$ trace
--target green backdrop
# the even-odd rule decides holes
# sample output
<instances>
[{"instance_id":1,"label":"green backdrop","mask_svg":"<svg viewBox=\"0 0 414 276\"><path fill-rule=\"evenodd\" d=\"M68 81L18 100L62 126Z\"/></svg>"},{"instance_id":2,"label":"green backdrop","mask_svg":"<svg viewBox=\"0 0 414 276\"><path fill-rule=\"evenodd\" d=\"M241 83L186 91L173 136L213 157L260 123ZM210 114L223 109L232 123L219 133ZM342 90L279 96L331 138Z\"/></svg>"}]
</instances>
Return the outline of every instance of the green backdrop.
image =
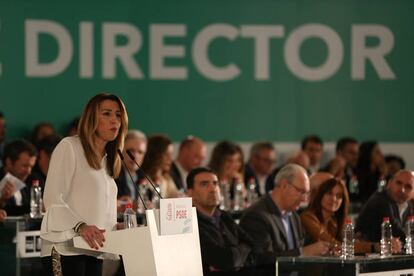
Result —
<instances>
[{"instance_id":1,"label":"green backdrop","mask_svg":"<svg viewBox=\"0 0 414 276\"><path fill-rule=\"evenodd\" d=\"M167 133L176 141L188 134L195 134L209 141L224 139L247 141L266 139L277 141L295 141L310 133L320 134L325 140L335 140L342 135L352 135L360 139L376 139L386 142L414 142L414 129L411 125L414 96L414 76L412 67L414 60L414 1L367 1L347 0L339 1L251 0L111 1L40 1L2 0L0 4L0 109L7 117L9 138L26 134L33 125L41 121L51 121L62 133L66 124L81 111L88 98L101 91L108 91L118 94L126 103L131 127L140 129L147 133ZM61 55L70 55L66 66L53 75L43 70L31 71L29 52L37 57L37 65L50 65ZM140 48L128 56L133 68L139 68L141 75L128 73L121 59L108 58L115 50L126 49L138 41ZM377 68L368 56L385 45L391 48L383 51ZM68 37L73 49L71 56L67 47L59 44L56 34ZM179 69L170 75L157 72L156 65L158 60L168 69ZM323 75L317 70L329 61L335 64L329 74ZM161 44L165 51L164 59L157 43L157 30L166 32ZM211 77L208 66L200 65L203 55L217 72L215 79ZM236 76L230 77L220 71L230 65L238 69ZM263 40L260 51L256 48L257 37L269 31L273 34ZM113 75L103 71L111 60L115 62ZM58 29L54 35L44 29L41 22ZM308 68L312 77L306 78L303 68ZM370 30L358 42L365 27ZM104 42L105 36L113 39L113 44ZM256 64L260 60L262 68L256 71ZM86 49L82 54L80 44ZM36 33L36 27L44 31ZM115 28L115 36L109 33ZM297 46L297 56L293 49Z\"/></svg>"}]
</instances>

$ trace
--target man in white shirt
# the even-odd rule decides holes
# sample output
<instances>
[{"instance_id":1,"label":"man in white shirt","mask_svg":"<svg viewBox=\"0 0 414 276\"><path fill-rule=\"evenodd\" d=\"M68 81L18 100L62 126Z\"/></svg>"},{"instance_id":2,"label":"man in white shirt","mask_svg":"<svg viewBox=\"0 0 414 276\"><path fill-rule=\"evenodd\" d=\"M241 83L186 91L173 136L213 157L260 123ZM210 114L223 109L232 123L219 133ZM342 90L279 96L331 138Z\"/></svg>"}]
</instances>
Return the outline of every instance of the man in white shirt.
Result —
<instances>
[{"instance_id":1,"label":"man in white shirt","mask_svg":"<svg viewBox=\"0 0 414 276\"><path fill-rule=\"evenodd\" d=\"M187 136L180 144L177 159L173 162L170 173L176 185L178 190L185 192L187 190L186 181L185 181L189 172L193 169L201 166L206 156L206 147L203 141L197 137L193 136Z\"/></svg>"},{"instance_id":2,"label":"man in white shirt","mask_svg":"<svg viewBox=\"0 0 414 276\"><path fill-rule=\"evenodd\" d=\"M4 166L0 170L0 179L2 179L8 173L9 173L19 179L20 181L25 182L30 174L34 165L35 165L37 152L34 146L30 143L24 140L16 140L7 144L4 149L3 162ZM28 213L30 208L30 187L31 183L26 183L26 187L21 190L16 190L15 184L8 181L2 190L0 196L0 208L4 208L8 215L16 216Z\"/></svg>"}]
</instances>

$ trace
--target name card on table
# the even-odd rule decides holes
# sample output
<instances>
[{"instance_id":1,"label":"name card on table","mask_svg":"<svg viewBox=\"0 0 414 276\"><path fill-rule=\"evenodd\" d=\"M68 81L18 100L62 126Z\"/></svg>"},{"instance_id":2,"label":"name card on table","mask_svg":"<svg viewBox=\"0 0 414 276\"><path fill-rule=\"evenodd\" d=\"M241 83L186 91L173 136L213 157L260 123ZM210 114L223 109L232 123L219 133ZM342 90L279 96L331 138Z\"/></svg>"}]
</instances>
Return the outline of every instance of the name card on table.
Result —
<instances>
[{"instance_id":1,"label":"name card on table","mask_svg":"<svg viewBox=\"0 0 414 276\"><path fill-rule=\"evenodd\" d=\"M172 235L177 234L192 233L192 198L188 197L183 198L160 199L160 229L161 235Z\"/></svg>"}]
</instances>

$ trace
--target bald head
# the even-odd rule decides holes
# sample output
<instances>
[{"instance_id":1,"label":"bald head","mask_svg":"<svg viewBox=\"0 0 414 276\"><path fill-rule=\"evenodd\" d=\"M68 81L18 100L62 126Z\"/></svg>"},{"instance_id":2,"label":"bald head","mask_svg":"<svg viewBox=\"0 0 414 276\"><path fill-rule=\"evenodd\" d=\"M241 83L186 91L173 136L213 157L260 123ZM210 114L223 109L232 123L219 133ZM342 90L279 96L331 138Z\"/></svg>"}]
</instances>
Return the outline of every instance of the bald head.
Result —
<instances>
[{"instance_id":1,"label":"bald head","mask_svg":"<svg viewBox=\"0 0 414 276\"><path fill-rule=\"evenodd\" d=\"M293 155L288 159L287 163L291 163L299 165L304 168L305 168L305 170L309 168L310 164L310 160L308 155L303 151L299 151Z\"/></svg>"},{"instance_id":2,"label":"bald head","mask_svg":"<svg viewBox=\"0 0 414 276\"><path fill-rule=\"evenodd\" d=\"M193 169L201 166L205 158L206 154L206 146L202 140L194 136L187 137L181 142L178 155L177 160L184 169L189 172Z\"/></svg>"}]
</instances>

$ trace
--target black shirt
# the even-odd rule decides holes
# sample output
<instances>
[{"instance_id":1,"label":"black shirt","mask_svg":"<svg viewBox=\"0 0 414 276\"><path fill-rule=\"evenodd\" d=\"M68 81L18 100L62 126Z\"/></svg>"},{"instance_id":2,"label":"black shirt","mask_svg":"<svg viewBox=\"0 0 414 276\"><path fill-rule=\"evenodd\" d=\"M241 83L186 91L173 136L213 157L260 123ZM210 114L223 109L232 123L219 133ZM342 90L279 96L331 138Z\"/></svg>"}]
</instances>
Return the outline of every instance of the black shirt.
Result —
<instances>
[{"instance_id":1,"label":"black shirt","mask_svg":"<svg viewBox=\"0 0 414 276\"><path fill-rule=\"evenodd\" d=\"M227 272L233 272L229 275L250 275L248 267L252 267L256 261L252 250L252 242L250 238L233 220L229 214L223 211L216 210L212 217L207 216L197 212L201 250L204 275L215 275ZM211 270L217 270L216 272Z\"/></svg>"}]
</instances>

